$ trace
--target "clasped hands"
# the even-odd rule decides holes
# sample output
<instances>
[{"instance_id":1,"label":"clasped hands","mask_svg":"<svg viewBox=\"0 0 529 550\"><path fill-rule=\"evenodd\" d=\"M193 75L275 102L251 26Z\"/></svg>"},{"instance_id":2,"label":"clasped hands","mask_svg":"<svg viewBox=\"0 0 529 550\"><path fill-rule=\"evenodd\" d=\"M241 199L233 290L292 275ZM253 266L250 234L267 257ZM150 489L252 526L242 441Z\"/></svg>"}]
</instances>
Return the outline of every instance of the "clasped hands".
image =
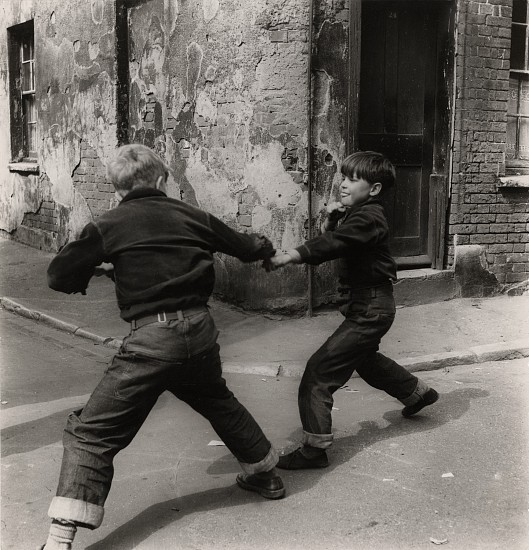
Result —
<instances>
[{"instance_id":1,"label":"clasped hands","mask_svg":"<svg viewBox=\"0 0 529 550\"><path fill-rule=\"evenodd\" d=\"M267 272L274 271L291 263L301 263L301 257L298 251L294 249L286 251L281 251L263 261L262 266ZM346 207L340 202L336 201L328 204L326 208L327 212L327 216L322 225L322 232L332 230L336 227L337 223L346 213Z\"/></svg>"},{"instance_id":2,"label":"clasped hands","mask_svg":"<svg viewBox=\"0 0 529 550\"><path fill-rule=\"evenodd\" d=\"M281 267L283 267L290 263L300 263L301 259L299 253L295 250L291 250L285 251L276 252L275 255L268 258L263 261L262 266L267 272L274 271Z\"/></svg>"}]
</instances>

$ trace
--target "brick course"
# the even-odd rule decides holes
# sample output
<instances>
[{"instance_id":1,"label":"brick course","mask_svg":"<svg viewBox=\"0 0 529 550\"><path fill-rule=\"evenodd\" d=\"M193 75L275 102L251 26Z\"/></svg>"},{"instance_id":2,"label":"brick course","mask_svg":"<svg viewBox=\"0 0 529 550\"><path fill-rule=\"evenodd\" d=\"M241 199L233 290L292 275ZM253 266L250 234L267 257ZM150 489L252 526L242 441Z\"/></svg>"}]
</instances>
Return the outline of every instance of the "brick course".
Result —
<instances>
[{"instance_id":1,"label":"brick course","mask_svg":"<svg viewBox=\"0 0 529 550\"><path fill-rule=\"evenodd\" d=\"M512 13L512 0L459 0L459 9L457 73L457 92L454 142L455 146L449 223L448 258L449 264L453 264L454 238L457 234L457 244L480 244L485 250L489 270L493 272L501 283L507 284L521 281L529 277L529 263L526 254L529 237L526 224L529 218L529 208L526 191L504 191L498 187L499 178L506 173L505 156L509 91L510 32Z\"/></svg>"},{"instance_id":2,"label":"brick course","mask_svg":"<svg viewBox=\"0 0 529 550\"><path fill-rule=\"evenodd\" d=\"M95 150L90 145L83 141L81 144L81 159L73 174L73 185L84 197L91 212L94 217L99 215L111 208L114 203L114 187L109 183L107 183L105 169Z\"/></svg>"}]
</instances>

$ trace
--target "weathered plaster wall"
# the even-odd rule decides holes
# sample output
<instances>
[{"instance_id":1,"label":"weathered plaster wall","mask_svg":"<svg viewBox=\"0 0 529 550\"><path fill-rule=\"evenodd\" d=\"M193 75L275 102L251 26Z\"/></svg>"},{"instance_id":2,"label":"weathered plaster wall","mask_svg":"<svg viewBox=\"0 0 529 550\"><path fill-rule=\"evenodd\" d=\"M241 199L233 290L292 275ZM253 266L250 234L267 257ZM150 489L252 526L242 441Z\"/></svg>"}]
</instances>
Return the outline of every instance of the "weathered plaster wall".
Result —
<instances>
[{"instance_id":1,"label":"weathered plaster wall","mask_svg":"<svg viewBox=\"0 0 529 550\"><path fill-rule=\"evenodd\" d=\"M104 165L109 155L113 154L116 143L114 85L114 3L102 0L78 1L65 3L49 2L46 10L39 1L36 36L36 49L39 54L37 96L39 100L39 119L40 139L39 162L42 170L50 179L52 199L68 211L66 227L59 227L59 233L68 238L75 235L90 218L108 208L113 190L104 184ZM86 178L86 164L93 168L91 177Z\"/></svg>"},{"instance_id":2,"label":"weathered plaster wall","mask_svg":"<svg viewBox=\"0 0 529 550\"><path fill-rule=\"evenodd\" d=\"M158 0L130 7L130 77L131 81L130 140L144 143L160 152L171 166L174 180L170 193L208 210L239 230L264 233L281 249L299 245L307 237L307 82L309 1L292 0L244 2L239 0L222 2L203 0L174 4ZM344 151L347 96L347 10L343 1L331 4L324 3L316 15L314 61L315 124L313 130L315 164L313 217L316 224L337 178L337 164ZM258 265L244 266L231 258L222 257L218 263L218 292L249 307L303 306L307 293L306 267L293 267L279 273L265 274ZM323 269L326 288L330 271Z\"/></svg>"},{"instance_id":3,"label":"weathered plaster wall","mask_svg":"<svg viewBox=\"0 0 529 550\"><path fill-rule=\"evenodd\" d=\"M339 0L332 2L318 2L314 21L315 27L315 49L313 62L314 86L313 116L314 178L312 213L316 236L324 216L326 204L330 201L338 199L336 192L341 181L340 164L346 155L349 83L349 3L345 0ZM314 306L333 300L336 294L335 264L331 262L321 265L314 269L313 286Z\"/></svg>"},{"instance_id":4,"label":"weathered plaster wall","mask_svg":"<svg viewBox=\"0 0 529 550\"><path fill-rule=\"evenodd\" d=\"M37 114L38 120L38 162L41 175L25 177L16 172L8 172L6 161L0 167L0 178L9 185L2 185L0 229L38 246L38 239L27 228L43 232L41 246L55 249L74 236L91 218L109 207L113 190L104 184L104 163L115 147L114 57L113 2L101 0L60 2L41 0L37 2L2 3L0 15L2 33L4 33L2 63L7 60L5 28L34 18ZM9 99L7 74L3 71L1 100L5 107L1 112L0 117L9 117ZM6 131L0 140L1 155L6 160L11 158L9 135ZM84 178L75 172L87 163L91 165L91 178ZM9 118L2 120L4 128L9 128ZM83 155L88 150L88 159Z\"/></svg>"},{"instance_id":5,"label":"weathered plaster wall","mask_svg":"<svg viewBox=\"0 0 529 550\"><path fill-rule=\"evenodd\" d=\"M264 233L281 249L302 243L307 209L307 191L303 181L306 170L306 115L307 85L306 81L308 5L290 0L274 3L258 0L249 3L237 0L220 3L210 0L171 4L158 0L130 8L131 33L130 72L131 83L130 140L144 143L158 150L167 160L174 178L171 194L204 208L239 230ZM246 305L264 308L306 295L305 269L296 267L289 275L290 284L283 285L284 275L267 275L256 265L244 266L235 260L222 257L218 263L218 292Z\"/></svg>"},{"instance_id":6,"label":"weathered plaster wall","mask_svg":"<svg viewBox=\"0 0 529 550\"><path fill-rule=\"evenodd\" d=\"M170 194L206 209L240 231L265 233L279 249L300 245L307 236L307 112L308 90L307 83L309 0L225 0L191 0L183 3L176 0L138 1L127 3L129 42L129 141L144 143L159 152L171 167ZM47 248L56 248L75 235L88 220L114 205L112 189L104 180L105 163L116 147L116 56L115 1L107 0L42 1L23 7L15 2L1 12L1 29L34 17L37 58L37 84L40 175L26 178L8 172L0 175L5 182L11 180L16 199L10 196L9 186L3 186L1 229L22 236L22 228L43 232ZM314 151L313 222L316 227L334 184L339 181L337 170L344 153L347 94L347 10L345 1L322 2L315 12L313 65L314 73L314 124L312 134ZM306 307L307 271L303 265L267 275L257 264L245 265L231 258L219 257L217 292L238 303L255 308ZM324 295L332 277L332 268L321 268L316 287ZM1 117L9 113L6 70L0 100L5 104ZM3 153L9 158L9 143L0 142Z\"/></svg>"},{"instance_id":7,"label":"weathered plaster wall","mask_svg":"<svg viewBox=\"0 0 529 550\"><path fill-rule=\"evenodd\" d=\"M0 126L5 130L0 133L0 181L0 229L7 232L12 232L22 223L25 213L29 211L36 211L43 200L38 181L38 176L32 175L28 176L10 172L8 168L8 163L11 158L11 146L9 129L10 122L9 88L8 65L8 45L7 28L11 26L33 18L33 2L2 2L0 6L0 67Z\"/></svg>"}]
</instances>

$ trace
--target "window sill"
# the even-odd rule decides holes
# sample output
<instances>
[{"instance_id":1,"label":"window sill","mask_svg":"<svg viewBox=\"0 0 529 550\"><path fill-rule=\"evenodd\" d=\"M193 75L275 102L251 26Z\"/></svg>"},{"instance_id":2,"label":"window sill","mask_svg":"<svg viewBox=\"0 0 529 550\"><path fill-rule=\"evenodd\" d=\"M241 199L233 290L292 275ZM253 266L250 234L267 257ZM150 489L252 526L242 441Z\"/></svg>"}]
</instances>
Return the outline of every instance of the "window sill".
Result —
<instances>
[{"instance_id":1,"label":"window sill","mask_svg":"<svg viewBox=\"0 0 529 550\"><path fill-rule=\"evenodd\" d=\"M499 188L529 188L529 175L518 175L516 176L508 176L500 177L497 186Z\"/></svg>"},{"instance_id":2,"label":"window sill","mask_svg":"<svg viewBox=\"0 0 529 550\"><path fill-rule=\"evenodd\" d=\"M23 173L38 174L40 170L38 164L34 162L18 162L14 163L9 163L8 168L10 172L16 172Z\"/></svg>"}]
</instances>

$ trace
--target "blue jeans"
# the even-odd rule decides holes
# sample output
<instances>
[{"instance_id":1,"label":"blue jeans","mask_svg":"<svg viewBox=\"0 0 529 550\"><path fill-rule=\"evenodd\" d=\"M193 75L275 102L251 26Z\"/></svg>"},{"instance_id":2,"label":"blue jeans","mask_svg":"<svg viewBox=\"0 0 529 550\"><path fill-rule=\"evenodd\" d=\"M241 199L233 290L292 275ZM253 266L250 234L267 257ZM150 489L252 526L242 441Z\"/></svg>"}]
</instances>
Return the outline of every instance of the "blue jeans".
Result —
<instances>
[{"instance_id":1,"label":"blue jeans","mask_svg":"<svg viewBox=\"0 0 529 550\"><path fill-rule=\"evenodd\" d=\"M152 323L132 330L83 409L72 412L69 416L63 438L64 452L58 488L48 513L50 517L68 520L84 527L97 528L102 522L105 502L110 489L113 476L113 460L117 453L130 444L162 392L168 390L210 421L213 428L240 463L244 472L253 473L271 470L278 461L277 453L249 412L241 405L228 388L222 375L216 326L207 310L174 320Z\"/></svg>"},{"instance_id":2,"label":"blue jeans","mask_svg":"<svg viewBox=\"0 0 529 550\"><path fill-rule=\"evenodd\" d=\"M347 382L355 371L371 386L384 391L407 405L416 403L429 387L403 367L378 352L381 339L391 327L395 316L395 307L392 285L352 291L349 301L339 309L345 317L344 321L322 346L309 359L300 384L298 395L298 404L303 430L303 443L314 447L327 448L333 443L332 420L333 393Z\"/></svg>"}]
</instances>

